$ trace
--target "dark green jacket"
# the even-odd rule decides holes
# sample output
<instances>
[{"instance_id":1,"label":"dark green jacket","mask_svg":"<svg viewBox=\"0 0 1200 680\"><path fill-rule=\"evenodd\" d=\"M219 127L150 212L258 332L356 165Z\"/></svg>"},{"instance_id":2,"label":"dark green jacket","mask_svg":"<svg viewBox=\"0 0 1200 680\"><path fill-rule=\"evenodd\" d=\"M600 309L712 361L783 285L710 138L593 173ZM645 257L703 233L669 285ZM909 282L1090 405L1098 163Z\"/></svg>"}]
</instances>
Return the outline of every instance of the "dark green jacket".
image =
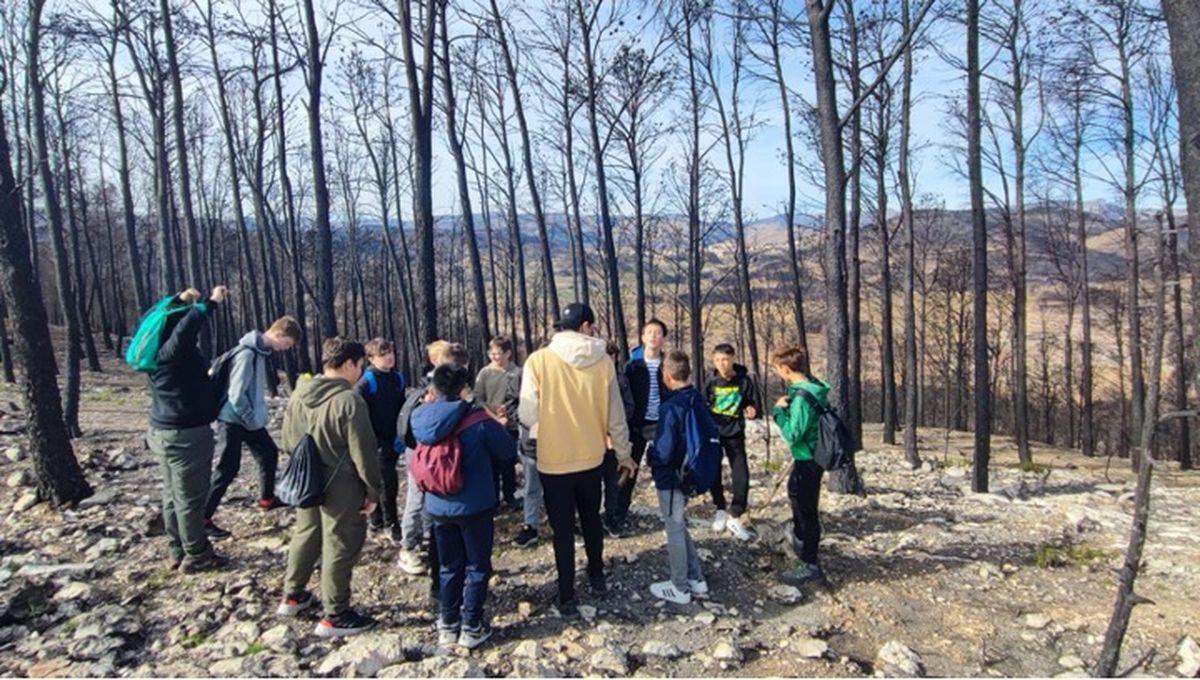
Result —
<instances>
[{"instance_id":1,"label":"dark green jacket","mask_svg":"<svg viewBox=\"0 0 1200 680\"><path fill-rule=\"evenodd\" d=\"M788 445L794 459L800 461L813 461L813 451L818 441L819 431L817 426L818 414L805 397L798 392L803 390L814 396L824 406L828 405L827 395L831 387L822 381L806 381L791 384L788 389L789 404L786 408L775 406L772 413L774 421L780 428L784 440Z\"/></svg>"},{"instance_id":2,"label":"dark green jacket","mask_svg":"<svg viewBox=\"0 0 1200 680\"><path fill-rule=\"evenodd\" d=\"M299 381L285 411L282 433L285 451L293 451L306 432L312 435L319 451L326 482L332 488L339 482L360 483L365 497L373 501L378 501L381 480L376 441L366 403L348 382L318 375Z\"/></svg>"}]
</instances>

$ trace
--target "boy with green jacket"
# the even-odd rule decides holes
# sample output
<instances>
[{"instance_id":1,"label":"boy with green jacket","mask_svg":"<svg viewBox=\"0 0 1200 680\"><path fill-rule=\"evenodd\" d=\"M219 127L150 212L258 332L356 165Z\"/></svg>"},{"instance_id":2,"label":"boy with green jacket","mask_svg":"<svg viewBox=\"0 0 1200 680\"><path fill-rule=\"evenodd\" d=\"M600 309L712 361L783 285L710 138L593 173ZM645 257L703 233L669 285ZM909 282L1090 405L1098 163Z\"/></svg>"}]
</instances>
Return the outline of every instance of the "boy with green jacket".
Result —
<instances>
[{"instance_id":1,"label":"boy with green jacket","mask_svg":"<svg viewBox=\"0 0 1200 680\"><path fill-rule=\"evenodd\" d=\"M802 347L792 347L777 352L772 359L772 366L777 375L788 384L788 392L777 401L771 414L792 454L793 464L788 480L788 496L793 518L793 548L800 561L796 568L782 577L783 581L795 585L824 578L818 562L818 549L821 531L818 511L819 499L823 469L815 462L813 452L819 438L818 413L804 392L823 406L828 406L827 396L830 389L829 385L811 376L807 352Z\"/></svg>"},{"instance_id":2,"label":"boy with green jacket","mask_svg":"<svg viewBox=\"0 0 1200 680\"><path fill-rule=\"evenodd\" d=\"M354 611L350 606L350 585L352 572L364 544L368 516L373 512L379 499L381 482L376 440L366 403L352 386L361 378L365 363L365 350L362 344L332 337L323 343L323 373L299 382L288 404L283 423L283 444L292 452L306 434L311 435L319 452L325 491L321 505L298 509L288 556L283 599L277 611L280 616L294 616L315 603L315 598L305 588L319 559L321 566L321 593L326 615L314 630L318 637L341 637L358 633L375 626L375 621Z\"/></svg>"}]
</instances>

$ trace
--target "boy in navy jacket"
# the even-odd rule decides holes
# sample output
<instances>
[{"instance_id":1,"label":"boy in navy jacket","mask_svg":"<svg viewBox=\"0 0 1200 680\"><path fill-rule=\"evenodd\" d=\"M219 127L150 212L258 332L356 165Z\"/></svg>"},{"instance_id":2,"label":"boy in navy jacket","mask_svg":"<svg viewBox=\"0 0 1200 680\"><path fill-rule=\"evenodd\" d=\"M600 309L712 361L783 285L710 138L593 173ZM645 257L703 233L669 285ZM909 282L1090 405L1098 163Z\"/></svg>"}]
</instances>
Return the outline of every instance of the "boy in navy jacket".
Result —
<instances>
[{"instance_id":1,"label":"boy in navy jacket","mask_svg":"<svg viewBox=\"0 0 1200 680\"><path fill-rule=\"evenodd\" d=\"M655 438L647 454L659 500L660 511L667 537L667 546L670 568L670 579L650 586L651 593L656 597L677 604L690 604L694 596L707 596L708 588L695 545L688 531L686 516L687 497L681 489L681 470L687 454L687 428L689 416L709 421L711 431L716 432L705 397L689 383L691 368L687 353L672 350L666 354L662 364L662 375L670 396L662 403Z\"/></svg>"},{"instance_id":2,"label":"boy in navy jacket","mask_svg":"<svg viewBox=\"0 0 1200 680\"><path fill-rule=\"evenodd\" d=\"M378 446L377 456L380 464L382 487L380 502L370 518L370 525L373 530L380 531L388 530L392 541L397 544L401 544L402 534L397 503L399 484L398 471L399 453L395 447L397 418L405 398L405 382L403 376L395 370L396 359L394 345L391 341L381 338L374 338L365 346L369 364L356 388L366 402Z\"/></svg>"},{"instance_id":3,"label":"boy in navy jacket","mask_svg":"<svg viewBox=\"0 0 1200 680\"><path fill-rule=\"evenodd\" d=\"M494 538L494 519L497 503L494 475L495 465L512 464L516 456L516 442L496 420L485 414L483 418L466 426L458 435L462 450L463 487L458 493L441 495L430 492L425 495L426 510L431 517L439 562L440 592L439 645L457 644L461 647L473 649L484 643L492 634L483 614L489 580L492 571L491 560ZM466 367L445 363L434 369L431 380L436 399L413 410L411 426L417 444L435 445L451 436L465 418L477 419L472 414L481 410L460 398L469 378Z\"/></svg>"}]
</instances>

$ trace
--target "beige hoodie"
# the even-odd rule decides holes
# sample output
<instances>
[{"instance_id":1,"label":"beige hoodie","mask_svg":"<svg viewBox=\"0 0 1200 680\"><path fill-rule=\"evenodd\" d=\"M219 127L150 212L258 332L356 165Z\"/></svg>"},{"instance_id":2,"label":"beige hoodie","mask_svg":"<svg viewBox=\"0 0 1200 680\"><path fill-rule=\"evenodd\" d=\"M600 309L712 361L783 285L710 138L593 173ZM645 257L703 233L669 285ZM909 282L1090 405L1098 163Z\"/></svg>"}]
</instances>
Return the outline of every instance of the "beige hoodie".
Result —
<instances>
[{"instance_id":1,"label":"beige hoodie","mask_svg":"<svg viewBox=\"0 0 1200 680\"><path fill-rule=\"evenodd\" d=\"M565 474L592 469L602 465L607 441L610 437L619 460L630 460L630 449L628 427L613 362L608 359L604 340L571 331L561 331L554 335L549 346L532 354L524 365L520 394L519 415L521 423L537 431L537 463L539 472L550 474Z\"/></svg>"}]
</instances>

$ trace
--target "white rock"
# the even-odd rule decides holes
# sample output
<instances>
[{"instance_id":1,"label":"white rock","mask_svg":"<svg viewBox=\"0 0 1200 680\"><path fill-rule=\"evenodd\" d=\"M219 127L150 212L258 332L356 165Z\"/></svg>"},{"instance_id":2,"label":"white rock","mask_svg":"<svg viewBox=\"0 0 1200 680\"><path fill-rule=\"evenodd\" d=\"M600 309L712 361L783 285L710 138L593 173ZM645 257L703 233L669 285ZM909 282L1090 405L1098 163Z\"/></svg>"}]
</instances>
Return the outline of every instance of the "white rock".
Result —
<instances>
[{"instance_id":1,"label":"white rock","mask_svg":"<svg viewBox=\"0 0 1200 680\"><path fill-rule=\"evenodd\" d=\"M790 647L795 650L796 654L804 658L822 658L830 651L827 642L823 640L809 637L793 641Z\"/></svg>"},{"instance_id":2,"label":"white rock","mask_svg":"<svg viewBox=\"0 0 1200 680\"><path fill-rule=\"evenodd\" d=\"M740 649L735 645L727 641L720 641L712 649L711 654L714 659L719 661L734 662L741 662L744 658Z\"/></svg>"},{"instance_id":3,"label":"white rock","mask_svg":"<svg viewBox=\"0 0 1200 680\"><path fill-rule=\"evenodd\" d=\"M284 624L280 624L264 632L261 637L261 642L270 649L278 652L291 653L295 653L297 645L297 637L290 627Z\"/></svg>"},{"instance_id":4,"label":"white rock","mask_svg":"<svg viewBox=\"0 0 1200 680\"><path fill-rule=\"evenodd\" d=\"M1024 618L1024 622L1027 627L1039 630L1046 628L1050 624L1051 620L1049 616L1041 613L1029 613Z\"/></svg>"},{"instance_id":5,"label":"white rock","mask_svg":"<svg viewBox=\"0 0 1200 680\"><path fill-rule=\"evenodd\" d=\"M344 646L327 655L317 667L316 672L321 675L329 675L336 672L340 675L365 676L374 676L384 668L398 663L406 658L398 636L394 634L375 633L354 638Z\"/></svg>"},{"instance_id":6,"label":"white rock","mask_svg":"<svg viewBox=\"0 0 1200 680\"><path fill-rule=\"evenodd\" d=\"M60 575L73 574L80 574L87 573L91 568L89 564L85 563L62 563L58 564L27 564L22 566L17 572L17 576L24 577L40 577L45 576L52 577Z\"/></svg>"},{"instance_id":7,"label":"white rock","mask_svg":"<svg viewBox=\"0 0 1200 680\"><path fill-rule=\"evenodd\" d=\"M673 659L678 657L682 654L678 647L671 643L660 640L650 640L643 644L642 649L642 655L649 657L658 657L668 659Z\"/></svg>"},{"instance_id":8,"label":"white rock","mask_svg":"<svg viewBox=\"0 0 1200 680\"><path fill-rule=\"evenodd\" d=\"M803 593L795 586L780 584L771 588L769 592L770 596L775 600L786 605L793 605L799 603L803 598Z\"/></svg>"},{"instance_id":9,"label":"white rock","mask_svg":"<svg viewBox=\"0 0 1200 680\"><path fill-rule=\"evenodd\" d=\"M715 614L709 611L705 611L698 614L694 617L695 621L704 625L709 626L713 625L716 621L717 618Z\"/></svg>"},{"instance_id":10,"label":"white rock","mask_svg":"<svg viewBox=\"0 0 1200 680\"><path fill-rule=\"evenodd\" d=\"M1181 642L1177 652L1177 656L1180 661L1175 670L1183 677L1195 677L1200 676L1200 645L1191 637L1185 637Z\"/></svg>"},{"instance_id":11,"label":"white rock","mask_svg":"<svg viewBox=\"0 0 1200 680\"><path fill-rule=\"evenodd\" d=\"M890 640L878 651L875 661L876 674L885 677L924 677L926 672L923 660L917 653L899 641Z\"/></svg>"},{"instance_id":12,"label":"white rock","mask_svg":"<svg viewBox=\"0 0 1200 680\"><path fill-rule=\"evenodd\" d=\"M19 513L24 512L28 510L38 503L39 500L36 492L30 491L21 495L13 506L13 511Z\"/></svg>"},{"instance_id":13,"label":"white rock","mask_svg":"<svg viewBox=\"0 0 1200 680\"><path fill-rule=\"evenodd\" d=\"M8 488L17 488L29 485L30 481L28 471L21 469L10 474L6 479L5 483Z\"/></svg>"},{"instance_id":14,"label":"white rock","mask_svg":"<svg viewBox=\"0 0 1200 680\"><path fill-rule=\"evenodd\" d=\"M536 660L541 656L541 648L538 640L527 639L516 645L513 650L513 655L524 658Z\"/></svg>"},{"instance_id":15,"label":"white rock","mask_svg":"<svg viewBox=\"0 0 1200 680\"><path fill-rule=\"evenodd\" d=\"M13 446L5 449L3 453L7 460L12 463L17 463L24 459L25 455L23 449L18 446Z\"/></svg>"},{"instance_id":16,"label":"white rock","mask_svg":"<svg viewBox=\"0 0 1200 680\"><path fill-rule=\"evenodd\" d=\"M59 602L82 601L86 601L91 599L93 594L93 587L89 584L81 582L71 581L61 588L54 594L53 599Z\"/></svg>"},{"instance_id":17,"label":"white rock","mask_svg":"<svg viewBox=\"0 0 1200 680\"><path fill-rule=\"evenodd\" d=\"M591 672L602 675L610 675L616 677L622 677L627 675L629 671L627 653L622 649L612 646L607 646L595 651L589 659L589 667Z\"/></svg>"},{"instance_id":18,"label":"white rock","mask_svg":"<svg viewBox=\"0 0 1200 680\"><path fill-rule=\"evenodd\" d=\"M86 550L85 557L90 560L93 561L118 549L119 544L116 539L109 537L103 537Z\"/></svg>"},{"instance_id":19,"label":"white rock","mask_svg":"<svg viewBox=\"0 0 1200 680\"><path fill-rule=\"evenodd\" d=\"M1075 654L1066 654L1058 659L1058 664L1065 669L1074 670L1081 669L1085 666L1083 660Z\"/></svg>"},{"instance_id":20,"label":"white rock","mask_svg":"<svg viewBox=\"0 0 1200 680\"><path fill-rule=\"evenodd\" d=\"M595 619L598 613L597 608L591 605L581 604L578 608L579 613L582 618L587 621L591 621Z\"/></svg>"}]
</instances>

